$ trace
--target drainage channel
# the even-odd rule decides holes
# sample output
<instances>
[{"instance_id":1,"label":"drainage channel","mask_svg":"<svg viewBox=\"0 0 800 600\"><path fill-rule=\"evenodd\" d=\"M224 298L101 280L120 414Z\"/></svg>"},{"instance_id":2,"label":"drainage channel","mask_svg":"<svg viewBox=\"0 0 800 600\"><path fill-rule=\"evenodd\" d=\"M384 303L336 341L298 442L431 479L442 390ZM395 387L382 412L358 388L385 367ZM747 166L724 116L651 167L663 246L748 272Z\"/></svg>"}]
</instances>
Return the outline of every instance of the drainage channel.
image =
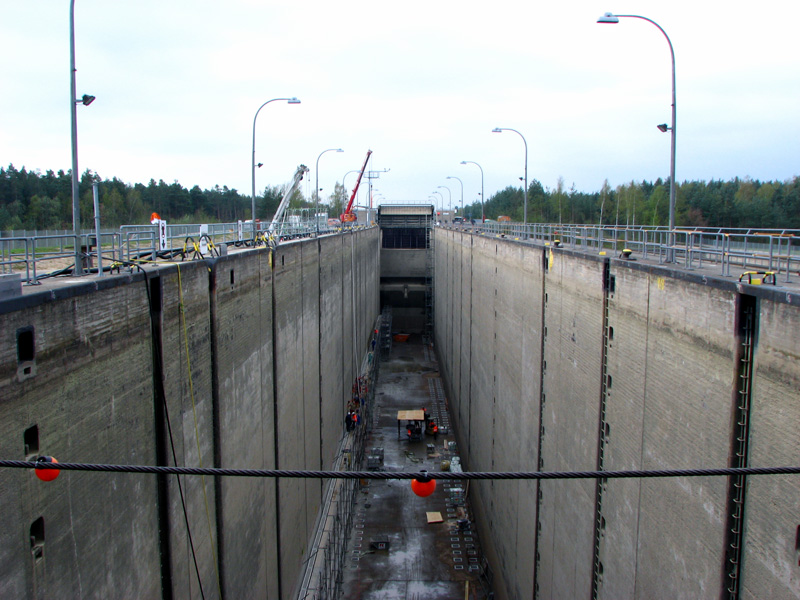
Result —
<instances>
[{"instance_id":1,"label":"drainage channel","mask_svg":"<svg viewBox=\"0 0 800 600\"><path fill-rule=\"evenodd\" d=\"M439 481L433 494L424 498L414 495L407 480L361 480L354 502L354 518L347 549L341 597L348 599L447 599L468 597L472 600L489 598L486 572L487 568L467 499L467 482L456 480ZM382 360L375 393L372 431L366 443L371 468L387 471L408 472L450 470L460 470L460 457L452 431L445 395L434 354L425 346L421 335L413 335L405 342L393 344L390 356ZM408 441L404 421L398 427L398 412L423 409L438 423L438 435L425 434L420 441Z\"/></svg>"}]
</instances>

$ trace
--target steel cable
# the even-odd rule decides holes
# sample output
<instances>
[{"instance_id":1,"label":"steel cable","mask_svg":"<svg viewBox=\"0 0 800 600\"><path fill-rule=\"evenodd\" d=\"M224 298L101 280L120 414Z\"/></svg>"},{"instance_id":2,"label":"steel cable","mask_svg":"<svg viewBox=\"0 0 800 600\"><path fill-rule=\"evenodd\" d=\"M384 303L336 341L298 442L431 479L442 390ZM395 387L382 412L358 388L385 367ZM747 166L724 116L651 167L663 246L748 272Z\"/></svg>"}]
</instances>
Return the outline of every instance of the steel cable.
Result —
<instances>
[{"instance_id":1,"label":"steel cable","mask_svg":"<svg viewBox=\"0 0 800 600\"><path fill-rule=\"evenodd\" d=\"M82 463L45 463L34 461L10 460L0 460L0 468L47 469L70 471L108 472L142 474L165 474L264 478L353 479L395 480L414 479L420 476L422 472L404 471L335 471L207 468L167 466L94 464ZM440 480L530 480L585 479L654 478L746 475L775 475L800 474L800 466L722 468L700 469L672 469L616 471L502 472L425 472L427 478Z\"/></svg>"}]
</instances>

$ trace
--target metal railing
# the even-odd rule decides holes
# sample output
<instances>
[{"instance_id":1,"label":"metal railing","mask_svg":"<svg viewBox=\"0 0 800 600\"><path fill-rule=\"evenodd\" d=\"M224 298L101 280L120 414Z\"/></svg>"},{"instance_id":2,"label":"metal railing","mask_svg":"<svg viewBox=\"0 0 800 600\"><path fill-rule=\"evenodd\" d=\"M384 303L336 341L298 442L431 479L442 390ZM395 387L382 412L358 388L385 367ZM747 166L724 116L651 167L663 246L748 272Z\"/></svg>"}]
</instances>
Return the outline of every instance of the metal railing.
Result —
<instances>
[{"instance_id":1,"label":"metal railing","mask_svg":"<svg viewBox=\"0 0 800 600\"><path fill-rule=\"evenodd\" d=\"M251 222L232 223L190 224L168 224L162 241L158 225L125 225L116 230L101 230L99 243L94 229L82 230L78 238L79 252L75 253L76 239L71 230L45 231L11 231L0 237L0 274L21 273L25 285L35 285L47 277L74 273L77 255L80 262L78 275L95 274L99 276L112 268L145 260L155 260L163 250L169 257L188 252L201 237L217 246L250 245L266 236L269 222L259 222L255 231ZM286 240L332 234L360 228L364 226L334 228L321 220L316 225L312 218L302 218L298 215L290 215L295 218L285 220L273 234L276 243Z\"/></svg>"},{"instance_id":2,"label":"metal railing","mask_svg":"<svg viewBox=\"0 0 800 600\"><path fill-rule=\"evenodd\" d=\"M512 222L489 222L452 226L448 229L477 231L485 235L493 235L527 242L552 245L590 252L610 252L621 256L623 250L630 250L629 257L657 261L659 265L669 262L690 270L710 265L717 267L721 276L730 277L732 266L746 270L751 269L773 273L787 283L791 281L792 271L796 276L800 267L800 230L778 229L746 229L701 227L693 228L677 228L672 231L665 227L555 224L523 224Z\"/></svg>"},{"instance_id":3,"label":"metal railing","mask_svg":"<svg viewBox=\"0 0 800 600\"><path fill-rule=\"evenodd\" d=\"M24 272L24 282L29 285L36 285L41 278L73 272L75 264L75 236L69 232L63 234L0 238L0 274ZM81 233L79 238L81 263L80 269L83 274L97 271L102 275L102 270L95 267L95 261L100 264L105 256L114 261L121 249L119 232L109 232L101 233L99 247L95 232Z\"/></svg>"},{"instance_id":4,"label":"metal railing","mask_svg":"<svg viewBox=\"0 0 800 600\"><path fill-rule=\"evenodd\" d=\"M690 270L713 266L718 269L721 276L730 277L732 267L769 272L789 284L800 268L800 230L709 228L680 228L670 231L665 227L637 226L633 227L589 224L523 224L512 222L488 222L484 223L452 225L449 229L471 231L514 239L530 243L550 244L588 252L603 252L621 255L623 250L630 250L630 256L663 264L669 262ZM54 232L14 232L27 234L0 237L0 273L24 273L24 283L34 286L41 278L73 272L75 259L75 238L69 230ZM111 265L156 258L162 245L157 225L125 225L116 230L101 230L99 246L93 229L82 231L79 240L80 274L103 274ZM205 224L202 229L214 245L247 245L268 229L268 222L259 223L257 233L250 222ZM333 228L324 223L296 217L284 222L274 235L277 241L341 232L353 228ZM177 253L190 241L197 241L201 234L201 224L173 224L167 226L163 247Z\"/></svg>"}]
</instances>

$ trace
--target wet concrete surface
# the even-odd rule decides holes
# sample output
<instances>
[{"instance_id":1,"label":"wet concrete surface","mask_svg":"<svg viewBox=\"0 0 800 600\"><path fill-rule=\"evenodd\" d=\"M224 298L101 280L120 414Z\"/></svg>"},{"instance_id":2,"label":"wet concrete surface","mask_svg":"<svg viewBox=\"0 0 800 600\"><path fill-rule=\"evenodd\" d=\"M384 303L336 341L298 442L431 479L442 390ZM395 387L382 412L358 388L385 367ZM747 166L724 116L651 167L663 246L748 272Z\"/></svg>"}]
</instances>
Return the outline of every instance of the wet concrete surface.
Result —
<instances>
[{"instance_id":1,"label":"wet concrete surface","mask_svg":"<svg viewBox=\"0 0 800 600\"><path fill-rule=\"evenodd\" d=\"M461 481L437 481L436 491L425 499L412 493L409 480L368 480L363 482L356 503L353 529L347 550L347 561L343 575L343 598L368 600L481 599L488 597L480 576L483 558L477 536L465 522L470 517L468 505L461 505L451 494L451 488L465 489ZM412 335L406 343L394 342L391 357L382 360L376 390L372 432L367 444L367 455L373 447L384 448L383 471L392 472L441 471L443 461L458 462L458 457L434 352L422 343L421 335ZM442 430L437 436L425 435L421 441L408 441L403 423L398 436L397 411L424 408L436 419ZM443 522L428 523L427 512L440 512ZM429 444L434 444L434 452L429 452Z\"/></svg>"}]
</instances>

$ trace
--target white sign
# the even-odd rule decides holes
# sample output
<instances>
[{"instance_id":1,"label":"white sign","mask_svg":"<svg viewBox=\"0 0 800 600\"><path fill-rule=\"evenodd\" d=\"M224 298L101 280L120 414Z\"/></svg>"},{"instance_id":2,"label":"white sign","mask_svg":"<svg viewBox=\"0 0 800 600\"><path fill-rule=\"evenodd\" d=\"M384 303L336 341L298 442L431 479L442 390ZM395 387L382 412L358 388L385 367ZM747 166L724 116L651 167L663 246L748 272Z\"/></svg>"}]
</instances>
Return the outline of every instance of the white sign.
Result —
<instances>
[{"instance_id":1,"label":"white sign","mask_svg":"<svg viewBox=\"0 0 800 600\"><path fill-rule=\"evenodd\" d=\"M208 224L204 224L200 226L200 237L199 244L200 252L204 257L208 252L208 242L207 244Z\"/></svg>"},{"instance_id":2,"label":"white sign","mask_svg":"<svg viewBox=\"0 0 800 600\"><path fill-rule=\"evenodd\" d=\"M243 241L243 223L241 220L237 220L237 225L238 241Z\"/></svg>"},{"instance_id":3,"label":"white sign","mask_svg":"<svg viewBox=\"0 0 800 600\"><path fill-rule=\"evenodd\" d=\"M165 251L168 249L167 242L168 244L167 231L167 220L158 220L157 224L159 233L159 251Z\"/></svg>"}]
</instances>

